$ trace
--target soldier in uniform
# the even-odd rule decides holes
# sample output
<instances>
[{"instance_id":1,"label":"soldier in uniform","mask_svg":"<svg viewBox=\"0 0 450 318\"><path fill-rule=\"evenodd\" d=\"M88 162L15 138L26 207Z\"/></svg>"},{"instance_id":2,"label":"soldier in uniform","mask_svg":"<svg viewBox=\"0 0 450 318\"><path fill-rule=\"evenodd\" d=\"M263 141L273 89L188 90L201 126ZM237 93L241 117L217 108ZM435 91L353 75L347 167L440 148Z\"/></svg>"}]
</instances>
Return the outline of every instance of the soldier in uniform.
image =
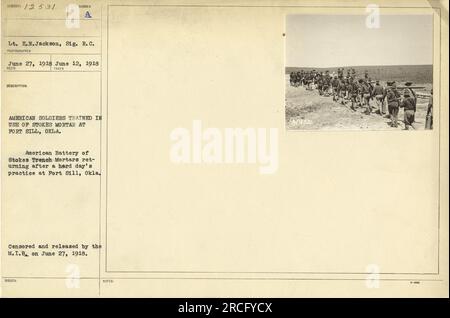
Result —
<instances>
[{"instance_id":1,"label":"soldier in uniform","mask_svg":"<svg viewBox=\"0 0 450 318\"><path fill-rule=\"evenodd\" d=\"M336 76L332 79L331 84L333 92L333 101L337 101L338 97L338 95L339 81L337 76Z\"/></svg>"},{"instance_id":2,"label":"soldier in uniform","mask_svg":"<svg viewBox=\"0 0 450 318\"><path fill-rule=\"evenodd\" d=\"M379 109L379 113L381 116L385 115L385 106L384 102L385 96L385 91L383 87L380 84L378 79L376 82L376 84L373 90L372 95L375 99L377 105Z\"/></svg>"},{"instance_id":3,"label":"soldier in uniform","mask_svg":"<svg viewBox=\"0 0 450 318\"><path fill-rule=\"evenodd\" d=\"M340 84L340 96L341 104L345 105L345 100L347 93L347 79L344 77L343 77Z\"/></svg>"},{"instance_id":4,"label":"soldier in uniform","mask_svg":"<svg viewBox=\"0 0 450 318\"><path fill-rule=\"evenodd\" d=\"M366 113L367 115L371 114L370 98L372 94L370 85L365 81L363 81L362 84L362 95L364 103L364 104L366 107Z\"/></svg>"},{"instance_id":5,"label":"soldier in uniform","mask_svg":"<svg viewBox=\"0 0 450 318\"><path fill-rule=\"evenodd\" d=\"M343 78L342 77L339 81L338 92L338 97L342 105L343 103L344 105L345 91L346 87L345 83L345 79Z\"/></svg>"},{"instance_id":6,"label":"soldier in uniform","mask_svg":"<svg viewBox=\"0 0 450 318\"><path fill-rule=\"evenodd\" d=\"M293 86L295 85L296 78L296 74L295 72L291 72L290 75L290 85Z\"/></svg>"},{"instance_id":7,"label":"soldier in uniform","mask_svg":"<svg viewBox=\"0 0 450 318\"><path fill-rule=\"evenodd\" d=\"M329 96L330 82L330 77L328 73L328 70L323 80L323 91L325 96Z\"/></svg>"},{"instance_id":8,"label":"soldier in uniform","mask_svg":"<svg viewBox=\"0 0 450 318\"><path fill-rule=\"evenodd\" d=\"M301 73L300 71L296 73L296 87L300 86L301 77Z\"/></svg>"},{"instance_id":9,"label":"soldier in uniform","mask_svg":"<svg viewBox=\"0 0 450 318\"><path fill-rule=\"evenodd\" d=\"M415 120L416 104L416 102L414 96L411 96L409 89L405 89L404 94L404 98L399 106L404 109L404 116L405 130L410 130L408 129L414 128L413 124Z\"/></svg>"},{"instance_id":10,"label":"soldier in uniform","mask_svg":"<svg viewBox=\"0 0 450 318\"><path fill-rule=\"evenodd\" d=\"M356 111L355 104L357 104L357 99L359 88L359 87L356 82L352 79L354 78L350 78L350 93L351 105L351 109L354 111Z\"/></svg>"},{"instance_id":11,"label":"soldier in uniform","mask_svg":"<svg viewBox=\"0 0 450 318\"><path fill-rule=\"evenodd\" d=\"M317 86L319 94L319 95L323 95L323 76L321 75L320 74L317 78Z\"/></svg>"},{"instance_id":12,"label":"soldier in uniform","mask_svg":"<svg viewBox=\"0 0 450 318\"><path fill-rule=\"evenodd\" d=\"M407 82L406 81L405 86L409 87L406 89L410 92L410 96L414 98L416 103L417 103L417 96L413 89L410 88L410 87L413 83L411 82Z\"/></svg>"},{"instance_id":13,"label":"soldier in uniform","mask_svg":"<svg viewBox=\"0 0 450 318\"><path fill-rule=\"evenodd\" d=\"M388 106L388 111L390 115L391 122L391 126L394 127L398 127L398 123L397 122L398 118L399 104L401 97L399 92L397 91L395 82L388 82L388 86L386 94L386 98Z\"/></svg>"},{"instance_id":14,"label":"soldier in uniform","mask_svg":"<svg viewBox=\"0 0 450 318\"><path fill-rule=\"evenodd\" d=\"M341 88L342 78L341 78L337 76L332 81L332 86L336 88L336 96L335 100L338 101L339 101L341 94ZM334 85L336 86L333 86Z\"/></svg>"},{"instance_id":15,"label":"soldier in uniform","mask_svg":"<svg viewBox=\"0 0 450 318\"><path fill-rule=\"evenodd\" d=\"M358 81L359 93L359 105L362 107L364 103L364 81L363 79L359 79Z\"/></svg>"},{"instance_id":16,"label":"soldier in uniform","mask_svg":"<svg viewBox=\"0 0 450 318\"><path fill-rule=\"evenodd\" d=\"M352 81L351 77L347 77L346 84L346 98L347 100L351 100L351 92L352 88L351 79Z\"/></svg>"},{"instance_id":17,"label":"soldier in uniform","mask_svg":"<svg viewBox=\"0 0 450 318\"><path fill-rule=\"evenodd\" d=\"M313 80L313 75L314 74L310 73L307 78L307 88L308 90L312 90Z\"/></svg>"},{"instance_id":18,"label":"soldier in uniform","mask_svg":"<svg viewBox=\"0 0 450 318\"><path fill-rule=\"evenodd\" d=\"M431 89L430 94L426 117L425 129L432 129L433 127L433 89Z\"/></svg>"}]
</instances>

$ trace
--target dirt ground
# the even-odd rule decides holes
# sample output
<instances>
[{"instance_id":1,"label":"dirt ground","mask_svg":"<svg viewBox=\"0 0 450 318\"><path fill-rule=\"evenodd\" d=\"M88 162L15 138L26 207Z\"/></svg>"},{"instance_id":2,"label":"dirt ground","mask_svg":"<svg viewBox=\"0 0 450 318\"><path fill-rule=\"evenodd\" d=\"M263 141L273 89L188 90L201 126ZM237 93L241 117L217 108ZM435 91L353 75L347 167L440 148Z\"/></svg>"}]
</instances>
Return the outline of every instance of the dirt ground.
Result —
<instances>
[{"instance_id":1,"label":"dirt ground","mask_svg":"<svg viewBox=\"0 0 450 318\"><path fill-rule=\"evenodd\" d=\"M288 76L286 79L286 128L289 130L401 130L405 127L403 122L404 114L403 109L400 108L398 119L399 124L397 128L391 127L389 119L379 115L374 101L371 101L373 112L369 115L364 114L365 108L360 107L353 111L350 107L350 103L346 106L333 101L331 96L329 97L320 96L317 90L307 90L303 87L291 87ZM417 131L425 129L425 120L428 104L428 98L418 98L414 127ZM429 93L431 86L430 84L423 84L419 86L426 86L427 88L424 92Z\"/></svg>"}]
</instances>

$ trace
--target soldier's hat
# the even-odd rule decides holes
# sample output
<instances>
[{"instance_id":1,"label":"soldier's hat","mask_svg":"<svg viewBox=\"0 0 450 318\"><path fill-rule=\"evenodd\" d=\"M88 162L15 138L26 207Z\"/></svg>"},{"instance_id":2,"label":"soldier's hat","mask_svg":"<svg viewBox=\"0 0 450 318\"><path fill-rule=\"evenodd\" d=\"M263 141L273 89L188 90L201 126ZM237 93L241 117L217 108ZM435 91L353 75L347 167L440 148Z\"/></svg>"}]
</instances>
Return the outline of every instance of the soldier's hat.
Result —
<instances>
[{"instance_id":1,"label":"soldier's hat","mask_svg":"<svg viewBox=\"0 0 450 318\"><path fill-rule=\"evenodd\" d=\"M388 81L387 84L388 86L392 86L393 84L393 82L392 81Z\"/></svg>"},{"instance_id":2,"label":"soldier's hat","mask_svg":"<svg viewBox=\"0 0 450 318\"><path fill-rule=\"evenodd\" d=\"M407 82L406 81L405 86L410 86L414 83L410 82Z\"/></svg>"}]
</instances>

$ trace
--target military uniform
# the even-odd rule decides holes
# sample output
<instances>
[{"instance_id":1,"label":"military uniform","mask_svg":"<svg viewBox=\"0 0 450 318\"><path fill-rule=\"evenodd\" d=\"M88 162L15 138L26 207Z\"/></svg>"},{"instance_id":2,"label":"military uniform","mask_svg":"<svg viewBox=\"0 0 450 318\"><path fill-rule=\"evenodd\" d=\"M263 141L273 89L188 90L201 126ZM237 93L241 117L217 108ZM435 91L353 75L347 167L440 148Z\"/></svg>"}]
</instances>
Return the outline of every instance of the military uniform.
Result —
<instances>
[{"instance_id":1,"label":"military uniform","mask_svg":"<svg viewBox=\"0 0 450 318\"><path fill-rule=\"evenodd\" d=\"M399 106L400 94L397 90L395 86L389 86L387 90L386 96L388 107L388 111L390 115L391 122L391 126L394 127L398 127L398 123L397 122L398 118Z\"/></svg>"},{"instance_id":2,"label":"military uniform","mask_svg":"<svg viewBox=\"0 0 450 318\"><path fill-rule=\"evenodd\" d=\"M344 80L342 79L341 78L339 85L339 98L341 99L341 103L345 102L344 101L345 96L346 92L346 85Z\"/></svg>"},{"instance_id":3,"label":"military uniform","mask_svg":"<svg viewBox=\"0 0 450 318\"><path fill-rule=\"evenodd\" d=\"M375 100L379 108L379 111L380 115L384 115L386 111L385 108L384 100L385 96L384 88L377 82L377 83L374 88L372 94L375 98Z\"/></svg>"},{"instance_id":4,"label":"military uniform","mask_svg":"<svg viewBox=\"0 0 450 318\"><path fill-rule=\"evenodd\" d=\"M351 80L350 86L350 90L351 106L352 110L355 110L355 105L357 102L357 98L359 90L359 87L357 83L352 81Z\"/></svg>"},{"instance_id":5,"label":"military uniform","mask_svg":"<svg viewBox=\"0 0 450 318\"><path fill-rule=\"evenodd\" d=\"M338 97L339 81L336 76L331 82L332 87L333 91L333 101L336 101Z\"/></svg>"},{"instance_id":6,"label":"military uniform","mask_svg":"<svg viewBox=\"0 0 450 318\"><path fill-rule=\"evenodd\" d=\"M301 72L297 72L296 77L296 86L297 88L300 84L301 78Z\"/></svg>"},{"instance_id":7,"label":"military uniform","mask_svg":"<svg viewBox=\"0 0 450 318\"><path fill-rule=\"evenodd\" d=\"M323 95L323 81L322 77L319 77L317 80L317 86L319 93L319 95Z\"/></svg>"},{"instance_id":8,"label":"military uniform","mask_svg":"<svg viewBox=\"0 0 450 318\"><path fill-rule=\"evenodd\" d=\"M365 82L363 82L362 85L362 94L364 102L367 108L366 111L367 114L370 114L371 112L370 100L371 94L371 90L369 84Z\"/></svg>"},{"instance_id":9,"label":"military uniform","mask_svg":"<svg viewBox=\"0 0 450 318\"><path fill-rule=\"evenodd\" d=\"M417 103L417 98L416 94L413 89L409 88L413 83L411 82L407 82L406 81L405 86L407 86L406 90L409 92L409 96L413 97L414 98L416 103Z\"/></svg>"},{"instance_id":10,"label":"military uniform","mask_svg":"<svg viewBox=\"0 0 450 318\"><path fill-rule=\"evenodd\" d=\"M433 127L433 100L432 89L429 101L428 106L426 117L426 120L425 129L432 129Z\"/></svg>"},{"instance_id":11,"label":"military uniform","mask_svg":"<svg viewBox=\"0 0 450 318\"><path fill-rule=\"evenodd\" d=\"M346 97L347 99L351 99L351 92L352 86L350 80L351 79L347 79L345 87L346 91Z\"/></svg>"},{"instance_id":12,"label":"military uniform","mask_svg":"<svg viewBox=\"0 0 450 318\"><path fill-rule=\"evenodd\" d=\"M414 129L413 124L415 120L416 104L414 97L409 96L409 92L408 94L405 94L405 97L402 102L400 106L400 107L404 108L404 117L405 129L408 130L413 127Z\"/></svg>"}]
</instances>

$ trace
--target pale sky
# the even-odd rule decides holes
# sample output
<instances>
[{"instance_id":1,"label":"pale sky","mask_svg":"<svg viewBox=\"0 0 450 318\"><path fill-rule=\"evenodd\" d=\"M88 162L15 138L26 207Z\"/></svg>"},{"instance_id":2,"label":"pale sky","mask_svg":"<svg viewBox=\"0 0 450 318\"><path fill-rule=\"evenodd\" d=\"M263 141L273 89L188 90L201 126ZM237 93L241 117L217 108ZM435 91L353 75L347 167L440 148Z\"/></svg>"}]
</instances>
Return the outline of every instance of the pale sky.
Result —
<instances>
[{"instance_id":1,"label":"pale sky","mask_svg":"<svg viewBox=\"0 0 450 318\"><path fill-rule=\"evenodd\" d=\"M371 65L409 65L432 64L432 55L433 49L432 34L433 30L432 21L432 15L381 15L380 20L380 29L366 28L366 15L289 15L286 19L286 66L309 67L329 67Z\"/></svg>"}]
</instances>

